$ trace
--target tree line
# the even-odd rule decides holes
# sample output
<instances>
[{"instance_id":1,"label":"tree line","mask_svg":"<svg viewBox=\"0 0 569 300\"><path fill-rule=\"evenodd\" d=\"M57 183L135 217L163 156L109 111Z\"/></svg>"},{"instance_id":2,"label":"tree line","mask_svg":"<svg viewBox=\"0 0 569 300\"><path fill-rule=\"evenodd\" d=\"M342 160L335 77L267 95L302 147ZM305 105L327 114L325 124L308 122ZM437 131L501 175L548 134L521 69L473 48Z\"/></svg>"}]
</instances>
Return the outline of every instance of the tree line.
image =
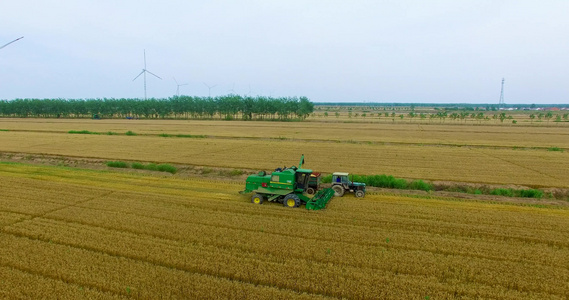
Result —
<instances>
[{"instance_id":1,"label":"tree line","mask_svg":"<svg viewBox=\"0 0 569 300\"><path fill-rule=\"evenodd\" d=\"M0 117L18 117L23 118L30 117L53 118L107 118L186 119L213 119L217 118L228 120L238 119L249 120L279 120L306 119L314 110L314 104L305 97L283 97L277 98L260 96L254 97L235 95L211 97L176 96L160 99L153 98L146 100L120 98L86 99L26 99L4 100L0 101Z\"/></svg>"},{"instance_id":2,"label":"tree line","mask_svg":"<svg viewBox=\"0 0 569 300\"><path fill-rule=\"evenodd\" d=\"M511 120L515 125L517 122L512 115L508 115L504 112L500 112L494 113L491 117L486 115L482 112L470 112L466 111L449 113L443 110L440 110L435 113L418 113L413 111L406 114L401 113L397 114L394 112L375 113L371 112L353 113L352 111L348 111L348 118L356 117L371 118L376 117L380 119L383 115L386 118L391 117L394 122L397 117L402 120L406 118L411 121L415 118L422 120L429 120L430 123L437 118L442 123L448 118L454 121L458 120L466 122L467 119L475 120L479 122L492 120L499 121L502 123L506 120ZM532 123L536 117L540 122L544 118L549 123L550 120L554 118L554 122L569 122L569 113L557 114L554 115L551 111L545 113L539 112L536 114L530 114L529 117ZM334 114L336 118L340 117L340 112L335 112ZM326 111L323 115L324 117L328 117L329 113ZM314 116L322 116L315 113Z\"/></svg>"}]
</instances>

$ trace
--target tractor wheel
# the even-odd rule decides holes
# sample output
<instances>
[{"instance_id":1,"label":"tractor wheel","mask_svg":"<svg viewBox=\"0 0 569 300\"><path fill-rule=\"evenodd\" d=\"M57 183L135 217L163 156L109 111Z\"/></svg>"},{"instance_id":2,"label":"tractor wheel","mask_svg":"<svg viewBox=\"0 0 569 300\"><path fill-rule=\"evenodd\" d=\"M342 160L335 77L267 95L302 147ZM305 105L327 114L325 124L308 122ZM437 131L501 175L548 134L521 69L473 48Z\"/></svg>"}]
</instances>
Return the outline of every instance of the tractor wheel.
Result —
<instances>
[{"instance_id":1,"label":"tractor wheel","mask_svg":"<svg viewBox=\"0 0 569 300\"><path fill-rule=\"evenodd\" d=\"M298 196L294 194L289 194L285 196L283 200L283 205L286 207L294 208L300 206L301 202Z\"/></svg>"},{"instance_id":2,"label":"tractor wheel","mask_svg":"<svg viewBox=\"0 0 569 300\"><path fill-rule=\"evenodd\" d=\"M335 193L334 196L338 197L342 197L343 196L345 192L344 188L340 185L336 185L332 186L332 190L333 189Z\"/></svg>"},{"instance_id":3,"label":"tractor wheel","mask_svg":"<svg viewBox=\"0 0 569 300\"><path fill-rule=\"evenodd\" d=\"M361 190L357 190L355 193L355 197L363 198L365 196L365 192Z\"/></svg>"},{"instance_id":4,"label":"tractor wheel","mask_svg":"<svg viewBox=\"0 0 569 300\"><path fill-rule=\"evenodd\" d=\"M310 195L314 195L316 191L315 190L315 189L310 187L310 189L309 187L306 191L306 193Z\"/></svg>"},{"instance_id":5,"label":"tractor wheel","mask_svg":"<svg viewBox=\"0 0 569 300\"><path fill-rule=\"evenodd\" d=\"M251 202L255 204L262 204L264 201L264 196L261 194L260 194L257 193L253 195L251 199Z\"/></svg>"}]
</instances>

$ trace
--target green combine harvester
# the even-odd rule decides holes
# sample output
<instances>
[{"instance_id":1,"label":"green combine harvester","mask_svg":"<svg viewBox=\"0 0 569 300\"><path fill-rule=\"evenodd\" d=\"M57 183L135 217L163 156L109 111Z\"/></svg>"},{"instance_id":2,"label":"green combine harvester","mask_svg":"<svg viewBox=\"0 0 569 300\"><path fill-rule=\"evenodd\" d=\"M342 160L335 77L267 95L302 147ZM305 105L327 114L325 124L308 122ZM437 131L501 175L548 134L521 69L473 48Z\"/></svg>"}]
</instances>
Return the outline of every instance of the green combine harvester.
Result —
<instances>
[{"instance_id":1,"label":"green combine harvester","mask_svg":"<svg viewBox=\"0 0 569 300\"><path fill-rule=\"evenodd\" d=\"M281 203L286 207L293 208L305 204L307 209L312 210L317 210L325 208L327 204L334 195L334 190L329 188L320 190L314 194L313 198L303 195L309 187L309 181L313 170L307 169L301 169L304 162L304 154L302 156L298 167L294 166L287 168L278 168L270 174L266 174L264 170L256 174L247 177L245 190L240 192L241 194L254 193L251 198L251 202L257 204L261 204L265 201L277 202Z\"/></svg>"}]
</instances>

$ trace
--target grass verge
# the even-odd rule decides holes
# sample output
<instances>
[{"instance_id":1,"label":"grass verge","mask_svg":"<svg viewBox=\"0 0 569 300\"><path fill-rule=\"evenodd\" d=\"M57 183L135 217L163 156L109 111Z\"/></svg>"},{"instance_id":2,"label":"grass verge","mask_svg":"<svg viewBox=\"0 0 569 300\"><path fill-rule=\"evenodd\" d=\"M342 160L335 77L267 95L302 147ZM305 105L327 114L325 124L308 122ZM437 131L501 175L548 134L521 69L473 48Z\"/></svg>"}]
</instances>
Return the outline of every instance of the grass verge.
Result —
<instances>
[{"instance_id":1,"label":"grass verge","mask_svg":"<svg viewBox=\"0 0 569 300\"><path fill-rule=\"evenodd\" d=\"M154 171L167 172L173 174L177 173L177 168L169 164L157 164L153 163L145 164L147 165L137 162L135 162L129 165L130 164L120 161L110 161L105 164L110 167L121 168L128 168L149 170Z\"/></svg>"},{"instance_id":2,"label":"grass verge","mask_svg":"<svg viewBox=\"0 0 569 300\"><path fill-rule=\"evenodd\" d=\"M551 151L564 152L564 149L557 147L551 147L546 150Z\"/></svg>"},{"instance_id":3,"label":"grass verge","mask_svg":"<svg viewBox=\"0 0 569 300\"><path fill-rule=\"evenodd\" d=\"M105 164L109 167L118 168L127 168L129 167L128 163L121 161L109 161Z\"/></svg>"},{"instance_id":4,"label":"grass verge","mask_svg":"<svg viewBox=\"0 0 569 300\"><path fill-rule=\"evenodd\" d=\"M71 130L67 132L70 134L101 134L97 132L92 132L87 130Z\"/></svg>"}]
</instances>

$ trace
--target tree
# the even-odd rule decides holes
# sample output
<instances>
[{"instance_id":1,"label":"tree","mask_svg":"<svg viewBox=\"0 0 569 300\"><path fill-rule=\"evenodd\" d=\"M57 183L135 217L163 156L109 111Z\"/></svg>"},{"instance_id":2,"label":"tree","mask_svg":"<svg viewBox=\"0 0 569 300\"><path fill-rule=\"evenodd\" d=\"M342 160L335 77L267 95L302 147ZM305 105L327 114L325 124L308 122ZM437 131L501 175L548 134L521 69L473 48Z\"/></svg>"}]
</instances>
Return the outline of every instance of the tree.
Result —
<instances>
[{"instance_id":1,"label":"tree","mask_svg":"<svg viewBox=\"0 0 569 300\"><path fill-rule=\"evenodd\" d=\"M309 98L304 97L300 97L299 100L300 100L298 104L298 109L296 112L297 115L303 119L305 119L308 115L314 111L314 104L307 99Z\"/></svg>"},{"instance_id":2,"label":"tree","mask_svg":"<svg viewBox=\"0 0 569 300\"><path fill-rule=\"evenodd\" d=\"M465 122L466 122L466 118L469 114L470 113L464 111L460 113L460 119L464 121Z\"/></svg>"},{"instance_id":3,"label":"tree","mask_svg":"<svg viewBox=\"0 0 569 300\"><path fill-rule=\"evenodd\" d=\"M454 112L450 115L450 117L453 121L459 118L460 117L458 113Z\"/></svg>"},{"instance_id":4,"label":"tree","mask_svg":"<svg viewBox=\"0 0 569 300\"><path fill-rule=\"evenodd\" d=\"M531 114L529 115L531 122L532 124L533 122L533 121L535 118L536 117L535 114Z\"/></svg>"},{"instance_id":5,"label":"tree","mask_svg":"<svg viewBox=\"0 0 569 300\"><path fill-rule=\"evenodd\" d=\"M499 118L501 123L503 123L503 121L507 118L505 112L504 114L503 112L499 114Z\"/></svg>"},{"instance_id":6,"label":"tree","mask_svg":"<svg viewBox=\"0 0 569 300\"><path fill-rule=\"evenodd\" d=\"M483 120L485 116L484 117L484 113L480 112L476 115L476 119L478 120L479 124L480 124L482 120Z\"/></svg>"},{"instance_id":7,"label":"tree","mask_svg":"<svg viewBox=\"0 0 569 300\"><path fill-rule=\"evenodd\" d=\"M446 111L440 111L436 113L437 117L441 120L439 121L442 122L447 119L446 118L448 115Z\"/></svg>"},{"instance_id":8,"label":"tree","mask_svg":"<svg viewBox=\"0 0 569 300\"><path fill-rule=\"evenodd\" d=\"M549 124L550 119L553 117L553 113L550 111L546 113L545 117L547 120Z\"/></svg>"}]
</instances>

